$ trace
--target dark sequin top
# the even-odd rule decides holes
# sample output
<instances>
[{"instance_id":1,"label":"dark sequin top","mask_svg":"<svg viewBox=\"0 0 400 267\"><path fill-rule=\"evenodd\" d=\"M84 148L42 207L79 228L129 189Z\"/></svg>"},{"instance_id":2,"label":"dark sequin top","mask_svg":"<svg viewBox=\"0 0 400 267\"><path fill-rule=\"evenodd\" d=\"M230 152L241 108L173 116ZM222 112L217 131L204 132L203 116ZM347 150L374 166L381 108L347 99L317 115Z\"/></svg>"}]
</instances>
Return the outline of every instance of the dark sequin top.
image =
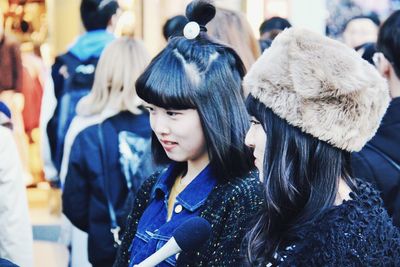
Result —
<instances>
[{"instance_id":1,"label":"dark sequin top","mask_svg":"<svg viewBox=\"0 0 400 267\"><path fill-rule=\"evenodd\" d=\"M369 184L357 179L357 188L355 192L350 193L351 199L343 202L341 205L331 207L315 220L311 223L301 228L296 235L298 241L291 244L277 253L278 257L278 266L396 266L400 266L400 238L399 229L394 226L384 207L378 192Z\"/></svg>"},{"instance_id":2,"label":"dark sequin top","mask_svg":"<svg viewBox=\"0 0 400 267\"><path fill-rule=\"evenodd\" d=\"M253 175L251 177L237 178L225 183L217 184L209 196L199 215L206 219L211 225L212 231L210 240L197 251L180 253L177 262L177 266L238 266L243 260L242 244L241 243L247 230L252 226L250 222L262 208L265 204L263 198L262 186L257 177ZM125 267L129 265L130 254L128 250L135 235L137 226L140 218L149 203L151 192L154 185L159 174L155 173L143 185L138 193L134 206L130 215L128 216L126 228L114 267Z\"/></svg>"}]
</instances>

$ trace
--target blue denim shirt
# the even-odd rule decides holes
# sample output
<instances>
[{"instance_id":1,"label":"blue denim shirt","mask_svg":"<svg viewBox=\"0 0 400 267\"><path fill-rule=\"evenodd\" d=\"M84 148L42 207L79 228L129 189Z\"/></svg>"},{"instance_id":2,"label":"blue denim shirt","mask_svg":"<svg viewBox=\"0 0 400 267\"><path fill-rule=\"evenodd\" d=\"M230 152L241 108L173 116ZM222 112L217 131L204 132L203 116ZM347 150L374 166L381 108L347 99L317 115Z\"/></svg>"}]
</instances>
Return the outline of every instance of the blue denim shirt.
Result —
<instances>
[{"instance_id":1,"label":"blue denim shirt","mask_svg":"<svg viewBox=\"0 0 400 267\"><path fill-rule=\"evenodd\" d=\"M167 170L160 176L151 193L151 202L140 219L135 237L131 245L130 250L131 255L130 260L130 267L141 262L160 248L171 238L174 231L178 226L189 218L199 215L200 208L205 202L217 182L216 178L212 174L209 166L202 170L198 175L176 198L171 219L167 223L167 207L169 195L171 189L177 176L176 165L172 163ZM176 266L176 261L175 256L171 256L157 266Z\"/></svg>"}]
</instances>

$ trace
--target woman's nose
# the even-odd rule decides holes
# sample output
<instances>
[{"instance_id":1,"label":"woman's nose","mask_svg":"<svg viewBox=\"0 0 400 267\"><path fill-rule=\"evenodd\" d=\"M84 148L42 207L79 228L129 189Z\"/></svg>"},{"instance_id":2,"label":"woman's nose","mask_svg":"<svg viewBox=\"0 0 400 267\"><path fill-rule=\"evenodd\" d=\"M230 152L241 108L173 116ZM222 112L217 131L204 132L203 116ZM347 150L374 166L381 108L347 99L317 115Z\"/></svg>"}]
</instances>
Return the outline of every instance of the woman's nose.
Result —
<instances>
[{"instance_id":1,"label":"woman's nose","mask_svg":"<svg viewBox=\"0 0 400 267\"><path fill-rule=\"evenodd\" d=\"M254 148L254 136L253 131L251 126L247 133L245 137L245 143L248 147L253 148Z\"/></svg>"},{"instance_id":2,"label":"woman's nose","mask_svg":"<svg viewBox=\"0 0 400 267\"><path fill-rule=\"evenodd\" d=\"M170 129L168 126L168 125L164 119L158 115L152 115L150 118L150 122L152 130L157 134L162 135L168 134L170 133Z\"/></svg>"}]
</instances>

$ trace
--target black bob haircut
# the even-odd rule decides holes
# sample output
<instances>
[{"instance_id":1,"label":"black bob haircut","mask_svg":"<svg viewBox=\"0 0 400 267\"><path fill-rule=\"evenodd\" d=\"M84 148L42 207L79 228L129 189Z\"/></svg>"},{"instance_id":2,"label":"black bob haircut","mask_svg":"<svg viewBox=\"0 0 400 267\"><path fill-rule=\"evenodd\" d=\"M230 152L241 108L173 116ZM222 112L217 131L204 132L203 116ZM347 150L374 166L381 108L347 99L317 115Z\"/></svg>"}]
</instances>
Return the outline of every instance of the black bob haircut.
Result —
<instances>
[{"instance_id":1,"label":"black bob haircut","mask_svg":"<svg viewBox=\"0 0 400 267\"><path fill-rule=\"evenodd\" d=\"M118 4L116 0L82 0L80 7L80 12L82 21L84 26L87 31L91 31L95 30L106 29L112 17L116 12L118 8Z\"/></svg>"},{"instance_id":2,"label":"black bob haircut","mask_svg":"<svg viewBox=\"0 0 400 267\"><path fill-rule=\"evenodd\" d=\"M244 175L251 169L252 161L251 150L244 145L244 138L249 126L249 119L244 104L241 85L241 81L245 71L242 61L233 49L212 41L202 30L195 39L189 40L180 36L171 38L166 48L157 55L136 82L136 88L138 96L148 103L167 109L197 109L206 141L211 169L218 179L225 180ZM196 21L200 26L204 26L215 16L215 7L207 2L195 1L187 6L186 17L191 21ZM152 148L154 160L158 163L163 164L171 162L153 132L152 141Z\"/></svg>"}]
</instances>

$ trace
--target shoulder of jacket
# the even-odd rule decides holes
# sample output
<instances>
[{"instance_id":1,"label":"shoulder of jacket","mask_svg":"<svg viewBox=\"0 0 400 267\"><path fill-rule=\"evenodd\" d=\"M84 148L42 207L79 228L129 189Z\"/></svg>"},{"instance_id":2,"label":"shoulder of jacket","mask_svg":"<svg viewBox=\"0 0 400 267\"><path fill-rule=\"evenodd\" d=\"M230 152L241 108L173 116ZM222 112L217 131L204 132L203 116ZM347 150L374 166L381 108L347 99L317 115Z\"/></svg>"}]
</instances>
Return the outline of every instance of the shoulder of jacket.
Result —
<instances>
[{"instance_id":1,"label":"shoulder of jacket","mask_svg":"<svg viewBox=\"0 0 400 267\"><path fill-rule=\"evenodd\" d=\"M150 175L142 184L140 191L144 191L147 193L151 193L151 192L159 177L164 170L159 170Z\"/></svg>"},{"instance_id":2,"label":"shoulder of jacket","mask_svg":"<svg viewBox=\"0 0 400 267\"><path fill-rule=\"evenodd\" d=\"M254 191L257 192L262 188L262 184L258 178L259 177L253 176L255 175L251 173L245 176L239 177L234 178L226 183L225 187L227 188L227 191L240 192Z\"/></svg>"},{"instance_id":3,"label":"shoulder of jacket","mask_svg":"<svg viewBox=\"0 0 400 267\"><path fill-rule=\"evenodd\" d=\"M264 203L263 196L262 184L259 179L250 174L245 176L235 178L223 184L219 184L213 194L217 195L217 199L222 198L233 203L235 205L261 205Z\"/></svg>"},{"instance_id":4,"label":"shoulder of jacket","mask_svg":"<svg viewBox=\"0 0 400 267\"><path fill-rule=\"evenodd\" d=\"M83 129L78 132L75 137L73 141L73 143L75 143L79 142L81 144L85 144L85 148L86 150L88 146L92 146L94 144L96 147L98 144L98 124L94 124L96 125L90 125Z\"/></svg>"}]
</instances>

